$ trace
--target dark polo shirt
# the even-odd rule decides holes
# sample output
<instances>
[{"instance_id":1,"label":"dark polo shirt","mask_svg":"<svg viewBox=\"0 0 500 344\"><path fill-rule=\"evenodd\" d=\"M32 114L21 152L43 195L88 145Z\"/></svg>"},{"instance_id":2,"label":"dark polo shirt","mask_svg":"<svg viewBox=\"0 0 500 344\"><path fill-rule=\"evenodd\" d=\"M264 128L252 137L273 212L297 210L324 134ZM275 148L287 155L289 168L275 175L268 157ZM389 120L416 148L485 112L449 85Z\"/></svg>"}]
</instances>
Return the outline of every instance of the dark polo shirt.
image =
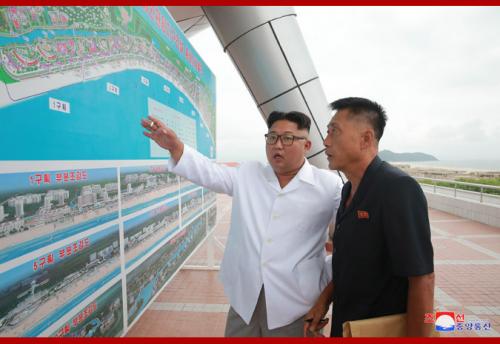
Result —
<instances>
[{"instance_id":1,"label":"dark polo shirt","mask_svg":"<svg viewBox=\"0 0 500 344\"><path fill-rule=\"evenodd\" d=\"M342 197L336 220L333 242L334 248L332 260L334 291L333 297L332 336L342 336L342 325L345 321L362 319L406 312L408 285L408 277L433 273L433 252L426 199L418 183L404 172L375 157L367 169L349 206L346 208L345 203L351 191L351 183L347 181L342 191Z\"/></svg>"}]
</instances>

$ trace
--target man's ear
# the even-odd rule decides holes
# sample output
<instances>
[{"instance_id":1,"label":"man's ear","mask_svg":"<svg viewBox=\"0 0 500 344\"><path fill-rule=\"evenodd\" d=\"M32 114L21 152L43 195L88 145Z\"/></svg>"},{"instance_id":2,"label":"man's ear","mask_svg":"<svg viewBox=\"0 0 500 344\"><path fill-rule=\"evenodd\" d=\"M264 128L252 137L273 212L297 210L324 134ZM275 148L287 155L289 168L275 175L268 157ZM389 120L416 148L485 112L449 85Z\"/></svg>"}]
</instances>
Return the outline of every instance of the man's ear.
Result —
<instances>
[{"instance_id":1,"label":"man's ear","mask_svg":"<svg viewBox=\"0 0 500 344\"><path fill-rule=\"evenodd\" d=\"M308 139L307 138L305 145L305 151L307 152L311 149L312 145L312 142Z\"/></svg>"},{"instance_id":2,"label":"man's ear","mask_svg":"<svg viewBox=\"0 0 500 344\"><path fill-rule=\"evenodd\" d=\"M373 129L370 129L372 128L364 130L361 134L361 139L360 146L361 150L366 150L374 145L375 141L375 137Z\"/></svg>"}]
</instances>

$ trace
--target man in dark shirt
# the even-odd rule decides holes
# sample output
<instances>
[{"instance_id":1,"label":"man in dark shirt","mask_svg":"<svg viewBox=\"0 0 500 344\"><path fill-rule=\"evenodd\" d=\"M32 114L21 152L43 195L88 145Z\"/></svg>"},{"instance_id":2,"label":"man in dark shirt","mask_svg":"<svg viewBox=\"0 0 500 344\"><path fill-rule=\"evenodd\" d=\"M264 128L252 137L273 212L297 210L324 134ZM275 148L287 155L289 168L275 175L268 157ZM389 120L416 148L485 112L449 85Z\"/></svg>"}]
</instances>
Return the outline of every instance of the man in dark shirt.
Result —
<instances>
[{"instance_id":1,"label":"man in dark shirt","mask_svg":"<svg viewBox=\"0 0 500 344\"><path fill-rule=\"evenodd\" d=\"M332 257L333 278L331 283L326 287L315 305L306 316L305 331L316 332L326 323L320 321L326 313L331 302L333 303L331 336L342 336L342 326L344 322L407 312L407 336L429 336L433 325L424 323L424 314L433 312L434 285L433 252L426 199L418 183L404 172L381 160L378 156L378 142L382 136L387 118L384 110L379 104L363 98L345 98L333 102L330 106L336 112L328 126L328 134L324 142L330 168L342 171L349 181L344 185L340 206L337 214L333 242L334 247Z\"/></svg>"}]
</instances>

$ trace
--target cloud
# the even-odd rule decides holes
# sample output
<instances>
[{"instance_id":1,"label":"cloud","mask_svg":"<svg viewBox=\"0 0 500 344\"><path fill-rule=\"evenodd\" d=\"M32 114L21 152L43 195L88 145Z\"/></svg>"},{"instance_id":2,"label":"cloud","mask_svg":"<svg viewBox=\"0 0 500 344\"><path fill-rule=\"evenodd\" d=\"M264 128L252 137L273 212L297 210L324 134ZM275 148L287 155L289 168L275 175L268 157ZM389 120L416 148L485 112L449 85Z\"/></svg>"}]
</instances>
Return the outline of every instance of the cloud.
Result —
<instances>
[{"instance_id":1,"label":"cloud","mask_svg":"<svg viewBox=\"0 0 500 344\"><path fill-rule=\"evenodd\" d=\"M493 136L491 128L500 126L500 25L500 12L484 8L410 8L406 7L396 8L316 8L297 8L301 26L327 95L331 99L354 95L367 97L379 101L387 110L390 119L380 147L398 151L424 151L445 157L460 157L464 159L491 158L491 148L499 146L498 131ZM322 36L318 32L329 32Z\"/></svg>"},{"instance_id":2,"label":"cloud","mask_svg":"<svg viewBox=\"0 0 500 344\"><path fill-rule=\"evenodd\" d=\"M377 100L387 109L389 121L380 147L398 151L421 151L437 155L441 158L490 159L495 148L500 146L500 11L494 11L490 8L472 7L296 7L298 21L328 99L332 100L347 96L357 95ZM252 159L261 154L262 148L250 140L259 140L266 128L258 110L230 60L223 52L213 32L209 29L192 38L193 44L217 77L218 127L218 157L227 162L229 158L240 161Z\"/></svg>"},{"instance_id":3,"label":"cloud","mask_svg":"<svg viewBox=\"0 0 500 344\"><path fill-rule=\"evenodd\" d=\"M483 120L479 118L474 119L466 120L459 122L452 122L445 125L437 125L429 127L424 137L425 143L421 147L437 155L440 159L451 160L482 159L499 159L491 154L500 146L500 140L497 135L488 130L488 124Z\"/></svg>"}]
</instances>

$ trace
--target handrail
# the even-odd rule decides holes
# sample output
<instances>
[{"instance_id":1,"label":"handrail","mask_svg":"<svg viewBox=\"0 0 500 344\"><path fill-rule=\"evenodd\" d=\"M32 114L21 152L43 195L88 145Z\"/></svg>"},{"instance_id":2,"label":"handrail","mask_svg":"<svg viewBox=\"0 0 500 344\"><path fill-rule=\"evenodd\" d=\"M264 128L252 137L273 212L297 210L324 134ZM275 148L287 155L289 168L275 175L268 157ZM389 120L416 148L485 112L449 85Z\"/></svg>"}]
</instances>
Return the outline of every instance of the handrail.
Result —
<instances>
[{"instance_id":1,"label":"handrail","mask_svg":"<svg viewBox=\"0 0 500 344\"><path fill-rule=\"evenodd\" d=\"M454 184L454 197L457 198L457 185L471 186L480 188L480 192L469 190L461 189L459 190L478 193L480 194L480 203L483 203L483 199L484 189L496 190L500 191L500 187L499 186L483 184L464 182L452 180L440 179L424 177L417 176L413 176L417 181L422 180L432 181L432 184L426 183L421 183L427 185L433 185L433 192L436 193L436 186L447 188L452 188L450 187L437 185L438 182L444 182L450 184ZM497 195L488 194L489 196L496 197L500 197Z\"/></svg>"},{"instance_id":2,"label":"handrail","mask_svg":"<svg viewBox=\"0 0 500 344\"><path fill-rule=\"evenodd\" d=\"M424 177L416 176L418 177L413 177L418 180L421 179L429 180L438 182L442 182L453 183L459 185L463 185L479 187L483 187L489 189L491 189L500 190L500 186L484 184L480 184L467 182L463 182L459 181L444 179L438 179L434 178Z\"/></svg>"}]
</instances>

